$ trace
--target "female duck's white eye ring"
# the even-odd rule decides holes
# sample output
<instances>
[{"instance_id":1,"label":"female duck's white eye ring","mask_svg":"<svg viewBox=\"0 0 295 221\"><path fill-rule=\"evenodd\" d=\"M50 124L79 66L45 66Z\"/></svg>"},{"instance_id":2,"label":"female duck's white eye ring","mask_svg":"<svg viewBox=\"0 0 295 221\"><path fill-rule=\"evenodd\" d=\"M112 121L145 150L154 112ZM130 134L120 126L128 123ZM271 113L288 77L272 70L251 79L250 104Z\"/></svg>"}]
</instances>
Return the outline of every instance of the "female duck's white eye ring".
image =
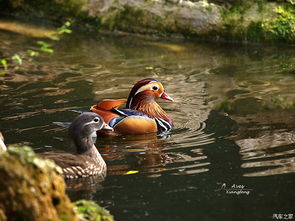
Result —
<instances>
[{"instance_id":1,"label":"female duck's white eye ring","mask_svg":"<svg viewBox=\"0 0 295 221\"><path fill-rule=\"evenodd\" d=\"M160 89L156 86L153 86L152 89L153 90L157 90Z\"/></svg>"},{"instance_id":2,"label":"female duck's white eye ring","mask_svg":"<svg viewBox=\"0 0 295 221\"><path fill-rule=\"evenodd\" d=\"M96 119L95 117L93 121L95 122L99 122L99 118L96 117Z\"/></svg>"}]
</instances>

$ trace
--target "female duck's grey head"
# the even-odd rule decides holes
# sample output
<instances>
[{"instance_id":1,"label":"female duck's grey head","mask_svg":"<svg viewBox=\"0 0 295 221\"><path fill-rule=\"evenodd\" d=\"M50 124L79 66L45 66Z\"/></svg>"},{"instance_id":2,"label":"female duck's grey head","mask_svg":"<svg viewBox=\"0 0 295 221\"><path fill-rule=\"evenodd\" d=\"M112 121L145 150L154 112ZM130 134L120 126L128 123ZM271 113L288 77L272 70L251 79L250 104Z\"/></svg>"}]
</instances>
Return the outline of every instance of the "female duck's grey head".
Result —
<instances>
[{"instance_id":1,"label":"female duck's grey head","mask_svg":"<svg viewBox=\"0 0 295 221\"><path fill-rule=\"evenodd\" d=\"M104 122L104 121L98 114L91 112L85 112L76 117L69 127L69 134L72 138L83 137L89 137L96 131L105 129L106 130L114 130L109 126Z\"/></svg>"}]
</instances>

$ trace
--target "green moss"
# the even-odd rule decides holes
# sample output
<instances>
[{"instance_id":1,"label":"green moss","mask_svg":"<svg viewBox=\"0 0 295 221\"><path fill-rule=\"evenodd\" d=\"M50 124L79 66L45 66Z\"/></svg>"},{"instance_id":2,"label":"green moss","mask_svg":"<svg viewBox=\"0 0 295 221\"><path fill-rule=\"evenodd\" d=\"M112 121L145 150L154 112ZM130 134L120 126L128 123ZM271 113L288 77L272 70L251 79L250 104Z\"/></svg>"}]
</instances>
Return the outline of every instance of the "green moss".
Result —
<instances>
[{"instance_id":1,"label":"green moss","mask_svg":"<svg viewBox=\"0 0 295 221\"><path fill-rule=\"evenodd\" d=\"M261 38L264 38L265 33L263 27L263 25L261 21L257 21L259 22L251 22L248 26L246 30L247 35L247 39L249 39L249 40L257 42L261 40Z\"/></svg>"},{"instance_id":2,"label":"green moss","mask_svg":"<svg viewBox=\"0 0 295 221\"><path fill-rule=\"evenodd\" d=\"M127 6L123 6L125 7L119 9L115 7L111 7L108 13L107 17L102 19L102 27L111 30L123 30L128 32L141 33L159 33L164 31L163 26L163 20L157 16L150 13L140 8L133 7Z\"/></svg>"},{"instance_id":3,"label":"green moss","mask_svg":"<svg viewBox=\"0 0 295 221\"><path fill-rule=\"evenodd\" d=\"M294 5L287 3L270 3L264 0L256 2L248 1L247 4L242 4L235 6L229 10L224 10L222 16L223 14L224 31L223 36L232 38L232 40L245 41L259 42L263 41L274 42L285 42L290 43L295 42L295 9Z\"/></svg>"},{"instance_id":4,"label":"green moss","mask_svg":"<svg viewBox=\"0 0 295 221\"><path fill-rule=\"evenodd\" d=\"M112 215L105 209L101 207L95 203L91 201L83 200L81 200L74 203L76 213L81 216L85 219L91 221L114 221L114 219Z\"/></svg>"},{"instance_id":5,"label":"green moss","mask_svg":"<svg viewBox=\"0 0 295 221\"><path fill-rule=\"evenodd\" d=\"M276 9L277 17L275 21L265 25L266 31L270 33L276 41L291 42L295 40L295 8L294 6L286 5L281 5L283 6L278 6L277 11Z\"/></svg>"},{"instance_id":6,"label":"green moss","mask_svg":"<svg viewBox=\"0 0 295 221\"><path fill-rule=\"evenodd\" d=\"M43 171L46 172L50 170L54 170L56 172L60 174L62 174L62 171L60 167L56 165L53 161L45 159L40 159L31 148L32 147L24 146L20 147L10 146L7 152L9 155L18 157L23 164L32 164Z\"/></svg>"}]
</instances>

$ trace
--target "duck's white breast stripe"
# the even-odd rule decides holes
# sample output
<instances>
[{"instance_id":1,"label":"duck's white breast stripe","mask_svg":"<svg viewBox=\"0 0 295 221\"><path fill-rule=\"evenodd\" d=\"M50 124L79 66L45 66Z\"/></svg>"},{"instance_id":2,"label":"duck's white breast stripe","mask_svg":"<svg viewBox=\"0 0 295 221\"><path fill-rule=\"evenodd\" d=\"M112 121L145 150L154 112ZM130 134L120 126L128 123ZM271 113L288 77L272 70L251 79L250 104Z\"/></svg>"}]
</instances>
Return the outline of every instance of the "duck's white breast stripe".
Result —
<instances>
[{"instance_id":1,"label":"duck's white breast stripe","mask_svg":"<svg viewBox=\"0 0 295 221\"><path fill-rule=\"evenodd\" d=\"M172 129L172 126L166 121L162 119L156 118L155 117L158 126L160 127L160 130L164 132L169 131Z\"/></svg>"}]
</instances>

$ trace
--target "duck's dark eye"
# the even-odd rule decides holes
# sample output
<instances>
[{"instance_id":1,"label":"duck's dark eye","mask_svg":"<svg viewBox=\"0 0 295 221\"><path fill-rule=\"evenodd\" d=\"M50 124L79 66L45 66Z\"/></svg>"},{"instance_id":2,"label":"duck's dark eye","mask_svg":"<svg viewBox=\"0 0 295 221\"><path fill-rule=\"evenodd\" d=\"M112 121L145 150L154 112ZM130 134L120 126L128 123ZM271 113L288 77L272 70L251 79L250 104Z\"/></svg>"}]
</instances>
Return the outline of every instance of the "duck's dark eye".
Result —
<instances>
[{"instance_id":1,"label":"duck's dark eye","mask_svg":"<svg viewBox=\"0 0 295 221\"><path fill-rule=\"evenodd\" d=\"M153 90L158 90L158 87L157 86L153 86L152 89Z\"/></svg>"},{"instance_id":2,"label":"duck's dark eye","mask_svg":"<svg viewBox=\"0 0 295 221\"><path fill-rule=\"evenodd\" d=\"M98 118L94 118L94 122L99 122L99 119Z\"/></svg>"}]
</instances>

